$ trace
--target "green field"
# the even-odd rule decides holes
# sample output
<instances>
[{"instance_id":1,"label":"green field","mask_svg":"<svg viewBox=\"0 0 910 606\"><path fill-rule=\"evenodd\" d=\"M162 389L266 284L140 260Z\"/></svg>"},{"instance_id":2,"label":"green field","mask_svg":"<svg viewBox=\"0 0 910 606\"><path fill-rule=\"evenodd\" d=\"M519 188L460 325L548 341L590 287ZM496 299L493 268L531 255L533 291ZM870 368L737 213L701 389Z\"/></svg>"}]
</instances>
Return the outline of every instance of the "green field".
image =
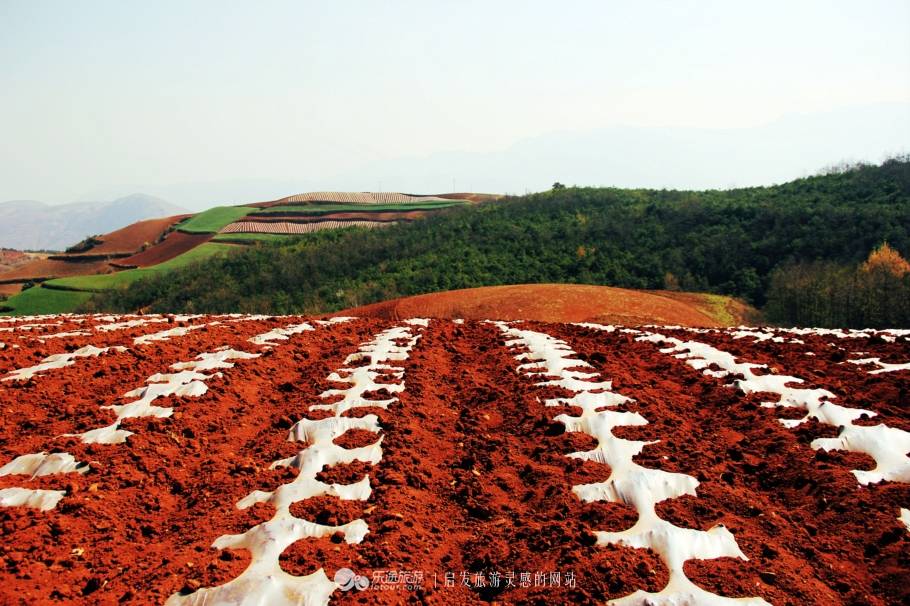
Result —
<instances>
[{"instance_id":1,"label":"green field","mask_svg":"<svg viewBox=\"0 0 910 606\"><path fill-rule=\"evenodd\" d=\"M143 278L162 274L188 265L194 262L225 254L238 248L236 245L210 242L197 247L175 258L160 264L146 268L121 271L116 273L62 278L47 281L45 286L28 289L0 303L0 308L13 308L13 312L0 312L16 315L27 315L71 312L90 298L93 292L99 292L129 285Z\"/></svg>"},{"instance_id":2,"label":"green field","mask_svg":"<svg viewBox=\"0 0 910 606\"><path fill-rule=\"evenodd\" d=\"M444 202L426 202L411 204L323 204L278 206L260 209L252 209L251 215L287 214L314 215L342 212L362 212L366 213L381 212L397 212L437 210L466 204L465 202L457 201L446 201Z\"/></svg>"},{"instance_id":3,"label":"green field","mask_svg":"<svg viewBox=\"0 0 910 606\"><path fill-rule=\"evenodd\" d=\"M192 217L178 227L178 230L189 233L216 233L229 224L251 213L254 209L249 207L227 206L211 208Z\"/></svg>"},{"instance_id":4,"label":"green field","mask_svg":"<svg viewBox=\"0 0 910 606\"><path fill-rule=\"evenodd\" d=\"M261 242L289 242L307 235L308 234L283 234L261 233L227 233L216 235L213 239L214 242L250 243Z\"/></svg>"},{"instance_id":5,"label":"green field","mask_svg":"<svg viewBox=\"0 0 910 606\"><path fill-rule=\"evenodd\" d=\"M52 287L59 287L69 289L89 291L100 291L125 286L150 275L161 274L216 255L225 254L229 251L237 249L233 245L210 242L197 247L175 258L157 265L145 268L127 270L109 274L69 277L50 280L46 283Z\"/></svg>"},{"instance_id":6,"label":"green field","mask_svg":"<svg viewBox=\"0 0 910 606\"><path fill-rule=\"evenodd\" d=\"M24 290L5 301L0 302L0 308L12 308L12 311L4 311L0 314L19 315L32 315L62 313L71 312L91 297L92 293L49 289L38 286Z\"/></svg>"}]
</instances>

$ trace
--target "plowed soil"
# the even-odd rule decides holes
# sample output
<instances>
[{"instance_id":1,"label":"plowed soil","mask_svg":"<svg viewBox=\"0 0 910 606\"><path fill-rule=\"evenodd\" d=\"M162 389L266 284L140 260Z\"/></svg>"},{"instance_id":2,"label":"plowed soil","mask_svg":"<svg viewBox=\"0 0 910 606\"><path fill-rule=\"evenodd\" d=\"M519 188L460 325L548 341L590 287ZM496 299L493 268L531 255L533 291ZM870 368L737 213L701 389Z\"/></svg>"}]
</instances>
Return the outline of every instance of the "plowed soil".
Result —
<instances>
[{"instance_id":1,"label":"plowed soil","mask_svg":"<svg viewBox=\"0 0 910 606\"><path fill-rule=\"evenodd\" d=\"M473 202L491 200L495 200L502 196L487 194L461 193L450 193L448 194L431 194L430 197L432 197ZM259 208L269 208L282 205L291 204L305 204L305 202L291 202L296 196L289 196L278 200L266 201L244 204L244 206ZM404 194L410 196L425 196L422 194ZM334 192L335 195L339 194L343 194L343 192Z\"/></svg>"},{"instance_id":2,"label":"plowed soil","mask_svg":"<svg viewBox=\"0 0 910 606\"><path fill-rule=\"evenodd\" d=\"M22 289L23 283L14 283L4 284L0 283L0 295L11 296L19 293Z\"/></svg>"},{"instance_id":3,"label":"plowed soil","mask_svg":"<svg viewBox=\"0 0 910 606\"><path fill-rule=\"evenodd\" d=\"M152 219L137 222L118 230L111 232L100 237L102 242L85 253L95 255L100 254L115 254L134 253L138 251L146 244L153 244L170 227L191 215L184 214L164 218Z\"/></svg>"},{"instance_id":4,"label":"plowed soil","mask_svg":"<svg viewBox=\"0 0 910 606\"><path fill-rule=\"evenodd\" d=\"M124 259L122 255L129 255L140 250L143 245L154 243L169 227L190 215L178 215L170 217L141 221L102 236L102 242L84 253L61 254L58 259L38 259L21 264L14 268L0 273L0 283L24 282L29 280L58 278L109 273L114 270L105 256L121 257L113 261L119 264L145 266L131 261L137 256L144 262L146 258L165 257L161 260L170 259L196 246L183 243L183 249L175 253L171 250L181 248L172 244L154 253L150 253L161 245L153 246L143 253Z\"/></svg>"},{"instance_id":5,"label":"plowed soil","mask_svg":"<svg viewBox=\"0 0 910 606\"><path fill-rule=\"evenodd\" d=\"M29 262L11 271L0 274L0 282L23 282L38 279L46 279L103 273L113 271L107 261L103 260L84 262L71 262L49 259L39 259Z\"/></svg>"},{"instance_id":6,"label":"plowed soil","mask_svg":"<svg viewBox=\"0 0 910 606\"><path fill-rule=\"evenodd\" d=\"M297 454L304 445L288 441L288 430L299 418L321 418L307 408L338 384L328 379L365 342L400 322L395 317L365 317L296 334L269 347L252 344L249 337L306 320L302 318L179 318L106 332L98 327L115 318L65 317L0 321L0 375L88 344L126 347L18 382L0 382L0 466L29 452L69 452L90 471L44 476L0 475L0 488L58 489L67 493L54 510L0 507L0 604L161 604L170 596L230 582L250 564L249 552L211 548L218 536L242 533L275 514L270 504L239 510L235 503L253 490L272 490L295 477L294 468L270 469L271 462ZM292 506L294 516L324 524L342 524L361 517L370 528L361 544L347 544L337 536L299 540L283 552L280 566L292 576L348 568L372 581L365 590L334 591L331 604L601 604L640 590L661 591L669 574L657 553L628 547L595 545L593 530L622 531L639 517L631 506L606 502L582 503L571 486L607 480L608 466L564 456L597 446L587 435L565 432L543 400L568 394L516 372L519 363L495 324L431 320L406 360L398 362L405 388L387 410L374 407L348 411L347 416L379 415L383 455L378 465L359 463L323 468L319 480L347 484L369 474L373 492L365 502L313 497ZM761 407L762 394L745 395L628 333L600 331L568 324L525 322L515 325L561 338L618 393L635 399L620 408L646 417L648 425L614 429L619 438L652 441L634 460L643 466L696 476L699 494L660 502L657 514L680 527L704 530L724 523L749 561L730 558L687 561L684 572L699 586L724 597L761 597L772 604L889 605L910 601L910 531L897 519L900 507L910 508L910 485L893 482L860 487L849 469L868 468L869 460L848 453L815 451L808 442L837 432L813 423L796 431L779 424L776 411ZM867 368L842 363L838 346L897 362L910 361L910 340L806 338L803 344L734 339L727 329L705 334L666 330L662 333L704 342L835 391L843 405L877 408L888 425L906 425L910 370L869 376ZM135 433L124 444L84 444L76 437L60 437L113 422L115 414L104 406L124 403L123 395L174 364L225 347L261 354L206 380L208 391L199 397L170 396L154 403L175 409L172 417L127 419L122 427ZM219 323L166 340L136 345L134 338L175 327ZM419 587L379 583L390 571L421 573ZM368 445L377 437L352 430L335 441L346 448ZM683 315L663 302L639 301L636 309ZM492 575L515 573L514 586L490 586ZM573 309L582 305L575 299L552 304ZM47 338L71 330L90 334Z\"/></svg>"},{"instance_id":7,"label":"plowed soil","mask_svg":"<svg viewBox=\"0 0 910 606\"><path fill-rule=\"evenodd\" d=\"M347 310L342 314L394 319L418 316L441 318L528 320L559 322L594 322L628 324L654 323L687 326L725 326L724 320L714 317L690 299L701 296L695 293L658 293L600 286L564 284L527 284L464 289L401 298ZM731 318L734 324L740 318Z\"/></svg>"},{"instance_id":8,"label":"plowed soil","mask_svg":"<svg viewBox=\"0 0 910 606\"><path fill-rule=\"evenodd\" d=\"M173 231L167 235L163 241L135 255L117 260L116 265L124 267L149 267L172 259L212 239L213 234L193 234L177 231Z\"/></svg>"},{"instance_id":9,"label":"plowed soil","mask_svg":"<svg viewBox=\"0 0 910 606\"><path fill-rule=\"evenodd\" d=\"M7 249L0 249L0 272L6 272L21 266L30 261L32 257L28 254L20 251Z\"/></svg>"},{"instance_id":10,"label":"plowed soil","mask_svg":"<svg viewBox=\"0 0 910 606\"><path fill-rule=\"evenodd\" d=\"M318 215L286 214L272 213L261 215L248 215L243 218L243 222L291 222L300 223L353 220L378 221L410 221L427 217L428 211L410 211L408 212L344 212Z\"/></svg>"}]
</instances>

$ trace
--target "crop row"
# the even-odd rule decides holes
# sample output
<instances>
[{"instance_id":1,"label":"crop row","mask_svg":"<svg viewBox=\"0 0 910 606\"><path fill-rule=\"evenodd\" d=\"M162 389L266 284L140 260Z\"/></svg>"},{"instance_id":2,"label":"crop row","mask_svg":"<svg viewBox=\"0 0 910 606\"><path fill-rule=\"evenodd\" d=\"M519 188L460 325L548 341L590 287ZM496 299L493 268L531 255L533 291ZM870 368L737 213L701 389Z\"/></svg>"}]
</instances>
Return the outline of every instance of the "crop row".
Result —
<instances>
[{"instance_id":1,"label":"crop row","mask_svg":"<svg viewBox=\"0 0 910 606\"><path fill-rule=\"evenodd\" d=\"M368 221L358 221L330 221L301 223L289 222L260 222L244 221L232 223L224 228L220 233L259 233L282 234L305 234L328 229L338 229L352 227L365 227L370 228L386 226L390 224L389 222Z\"/></svg>"},{"instance_id":2,"label":"crop row","mask_svg":"<svg viewBox=\"0 0 910 606\"><path fill-rule=\"evenodd\" d=\"M394 192L310 192L287 197L285 201L289 203L298 202L330 202L358 204L405 203L438 201L439 202L446 202L450 200L433 196L416 196Z\"/></svg>"}]
</instances>

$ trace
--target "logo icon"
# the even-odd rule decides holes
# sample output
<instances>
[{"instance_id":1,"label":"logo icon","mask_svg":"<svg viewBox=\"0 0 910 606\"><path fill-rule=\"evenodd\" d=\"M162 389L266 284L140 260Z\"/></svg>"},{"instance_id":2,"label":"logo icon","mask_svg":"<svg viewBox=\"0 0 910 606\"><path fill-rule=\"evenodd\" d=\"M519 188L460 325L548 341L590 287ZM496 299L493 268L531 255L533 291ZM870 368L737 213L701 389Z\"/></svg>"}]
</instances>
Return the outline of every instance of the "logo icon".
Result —
<instances>
[{"instance_id":1,"label":"logo icon","mask_svg":"<svg viewBox=\"0 0 910 606\"><path fill-rule=\"evenodd\" d=\"M356 588L359 592L368 588L370 584L369 578L357 574L349 568L341 568L334 574L334 580L340 587L341 591L348 591Z\"/></svg>"}]
</instances>

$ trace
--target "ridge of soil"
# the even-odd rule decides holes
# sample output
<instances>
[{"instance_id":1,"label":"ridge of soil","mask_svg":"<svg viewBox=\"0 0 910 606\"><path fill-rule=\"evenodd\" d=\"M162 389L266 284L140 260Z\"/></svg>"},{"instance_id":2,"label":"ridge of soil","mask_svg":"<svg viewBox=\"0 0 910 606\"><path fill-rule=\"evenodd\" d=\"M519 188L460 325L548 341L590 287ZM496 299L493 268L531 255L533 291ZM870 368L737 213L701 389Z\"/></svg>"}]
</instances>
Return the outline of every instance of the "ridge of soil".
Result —
<instances>
[{"instance_id":1,"label":"ridge of soil","mask_svg":"<svg viewBox=\"0 0 910 606\"><path fill-rule=\"evenodd\" d=\"M343 315L367 316L394 319L416 316L453 319L457 318L472 319L529 320L556 322L590 322L633 325L650 323L689 326L722 326L729 323L731 319L714 317L704 304L697 306L692 302L702 300L706 296L693 293L654 292L592 285L568 284L524 284L465 289L410 296L349 309L339 313Z\"/></svg>"},{"instance_id":2,"label":"ridge of soil","mask_svg":"<svg viewBox=\"0 0 910 606\"><path fill-rule=\"evenodd\" d=\"M296 477L294 468L269 468L272 462L297 454L305 445L287 439L295 421L325 415L308 409L324 390L340 387L328 377L375 335L397 323L393 318L364 317L307 331L265 348L249 343L249 337L307 320L299 317L200 317L169 320L104 332L99 317L63 316L25 321L1 320L0 375L88 345L125 347L17 382L0 382L0 467L21 454L66 451L90 467L86 475L0 476L0 486L65 490L67 494L52 511L0 506L0 604L162 604L171 594L224 584L239 575L251 561L247 552L211 548L218 536L242 533L275 514L270 503L237 510L236 502L254 490L270 491ZM380 587L331 594L332 604L427 604L461 606L488 604L599 604L640 590L660 591L669 575L659 556L645 549L595 545L592 530L622 531L638 519L634 507L610 502L582 503L572 491L573 485L607 480L609 466L564 456L597 446L588 435L565 432L546 400L568 394L517 372L519 362L494 324L431 320L406 360L394 363L405 388L388 408L358 408L346 416L378 415L384 456L376 465L357 463L323 468L319 480L348 484L369 474L373 493L366 502L317 497L293 505L294 516L324 524L342 524L361 517L370 528L362 543L348 545L337 536L299 540L282 553L281 568L295 575L349 568L372 581L388 571L420 571L424 578L420 588ZM779 411L762 407L763 394L746 395L726 386L731 379L710 377L628 333L603 331L562 323L524 322L519 326L561 338L618 393L634 399L617 408L642 414L648 425L615 428L616 437L650 442L634 460L641 465L698 478L698 494L659 502L657 514L678 526L703 530L724 523L749 561L727 558L686 562L685 573L700 587L726 597L759 596L777 605L883 606L910 602L910 533L897 518L899 507L910 507L910 485L891 482L861 487L849 470L868 468L872 461L861 455L812 450L811 440L836 434L836 429L809 422L794 431L778 423ZM885 423L906 428L910 370L868 375L868 368L844 363L857 350L893 362L910 360L910 341L806 336L803 344L734 339L729 330L701 333L655 328L664 334L700 341L836 392L841 404L874 409ZM154 404L174 408L172 417L127 419L122 426L135 434L120 445L87 444L66 435L112 423L115 414L105 406L125 403L124 394L175 364L224 347L261 354L205 379L207 393L197 397L167 396ZM483 588L462 581L462 576L510 572L573 574L574 583ZM217 323L165 341L136 344L133 339L174 327ZM346 448L369 445L377 436L353 429L335 440ZM90 333L48 338L67 331Z\"/></svg>"}]
</instances>

